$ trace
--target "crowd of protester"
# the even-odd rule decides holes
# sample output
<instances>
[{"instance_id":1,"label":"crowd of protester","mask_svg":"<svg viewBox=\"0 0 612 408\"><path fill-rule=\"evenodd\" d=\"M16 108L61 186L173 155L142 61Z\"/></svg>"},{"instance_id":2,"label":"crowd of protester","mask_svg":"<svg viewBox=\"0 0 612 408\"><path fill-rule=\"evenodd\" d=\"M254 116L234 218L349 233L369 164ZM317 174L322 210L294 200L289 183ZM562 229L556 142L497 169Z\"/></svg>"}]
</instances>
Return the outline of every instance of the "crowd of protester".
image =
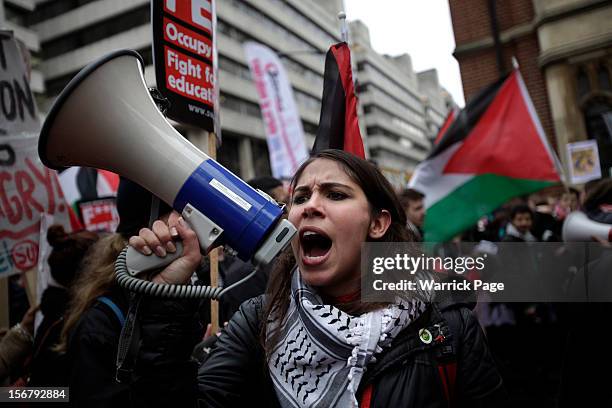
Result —
<instances>
[{"instance_id":1,"label":"crowd of protester","mask_svg":"<svg viewBox=\"0 0 612 408\"><path fill-rule=\"evenodd\" d=\"M437 253L444 256L472 253L476 247L498 255L507 270L513 268L521 271L523 281L527 270L537 271L528 285L557 283L569 301L577 290L584 297L585 280L589 286L586 291L595 302L587 304L583 302L489 302L486 297L480 296L475 312L486 333L491 350L500 369L513 406L564 407L588 406L592 404L612 404L612 394L602 378L608 377L607 368L612 360L612 354L593 345L594 340L608 335L609 328L600 324L612 314L608 301L612 300L612 281L609 276L612 269L611 244L605 239L593 235L592 240L600 245L589 244L591 259L580 256L578 260L571 258L571 246L562 244L562 227L567 216L573 211L582 211L591 221L612 225L612 179L599 179L587 183L580 189L557 186L527 196L514 198L482 219L474 226L449 242L440 244ZM407 189L399 193L409 221L409 229L422 231L422 220L414 216L414 209L422 207L424 196L415 190ZM538 260L539 271L534 265L541 247L546 256L553 254L560 259L546 264L550 259ZM539 274L554 273L552 279L546 280ZM505 250L512 252L505 258L496 252ZM600 327L598 334L590 335L593 327ZM550 272L550 265L562 267ZM540 247L529 244L548 243ZM592 250L601 245L602 252ZM560 249L554 253L550 248Z\"/></svg>"},{"instance_id":2,"label":"crowd of protester","mask_svg":"<svg viewBox=\"0 0 612 408\"><path fill-rule=\"evenodd\" d=\"M11 305L12 321L21 321L4 333L0 345L0 381L2 385L53 386L70 386L71 402L77 406L108 406L112 404L129 405L133 398L128 384L116 382L116 354L131 295L114 282L114 261L129 239L148 226L152 196L145 189L122 179L117 199L120 224L115 233L107 234L84 231L66 233L59 225L49 228L47 238L53 250L48 260L53 283L43 292L41 305L28 305L25 297L14 296ZM612 353L605 351L608 345L593 343L596 338L606 335L608 329L590 326L603 325L600 320L609 318L607 307L582 310L580 306L544 303L494 303L482 298L475 310L503 379L512 403L538 407L577 406L578 401L609 399L609 388L604 384ZM612 225L612 179L605 179L587 183L581 190L554 188L512 200L481 219L473 228L440 247L444 254L460 253L459 243L509 243L562 242L562 223L571 212L581 210L593 221ZM265 267L247 284L238 287L220 302L220 322L228 322L244 302L265 293L272 271L271 265ZM394 197L404 210L406 234L414 241L424 241L425 197L420 191L405 188ZM252 271L253 266L231 255L221 253L219 264L220 283L225 286L237 282ZM286 184L271 177L265 176L250 180L249 184L274 198L278 203L288 203L290 192ZM197 312L203 328L210 322L210 303L204 301ZM608 284L609 261L593 266L595 277L599 268L603 287ZM205 260L196 271L199 283L209 283L208 266ZM200 343L194 352L201 362L208 357L201 354L216 340ZM175 251L169 241L166 247L154 248L159 255ZM34 331L34 314L42 313L42 321ZM163 206L158 214L168 216L171 208ZM200 340L206 336L202 330Z\"/></svg>"}]
</instances>

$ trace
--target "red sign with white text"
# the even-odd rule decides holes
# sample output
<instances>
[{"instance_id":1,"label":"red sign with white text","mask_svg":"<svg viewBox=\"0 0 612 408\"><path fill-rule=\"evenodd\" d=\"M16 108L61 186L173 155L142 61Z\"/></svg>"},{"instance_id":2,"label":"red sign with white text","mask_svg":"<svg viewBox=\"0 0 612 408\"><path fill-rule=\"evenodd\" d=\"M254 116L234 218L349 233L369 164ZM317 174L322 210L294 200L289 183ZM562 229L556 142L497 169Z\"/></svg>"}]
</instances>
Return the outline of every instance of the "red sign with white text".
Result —
<instances>
[{"instance_id":1,"label":"red sign with white text","mask_svg":"<svg viewBox=\"0 0 612 408\"><path fill-rule=\"evenodd\" d=\"M212 33L212 0L164 0L164 11L170 15L175 17L180 20L192 24L209 33Z\"/></svg>"},{"instance_id":2,"label":"red sign with white text","mask_svg":"<svg viewBox=\"0 0 612 408\"><path fill-rule=\"evenodd\" d=\"M175 120L202 128L208 131L215 131L215 107L218 93L215 86L216 68L214 38L215 24L213 0L152 0L152 15L154 59L157 86L160 91L170 102L170 106L166 112L167 116Z\"/></svg>"},{"instance_id":3,"label":"red sign with white text","mask_svg":"<svg viewBox=\"0 0 612 408\"><path fill-rule=\"evenodd\" d=\"M195 59L167 47L165 47L166 61L166 84L167 88L181 95L206 104L213 107L213 87L210 81L212 80L212 72L209 66Z\"/></svg>"},{"instance_id":4,"label":"red sign with white text","mask_svg":"<svg viewBox=\"0 0 612 408\"><path fill-rule=\"evenodd\" d=\"M86 229L92 231L97 231L114 232L119 223L119 216L116 207L116 200L112 197L107 199L100 199L96 200L79 202L79 209Z\"/></svg>"},{"instance_id":5,"label":"red sign with white text","mask_svg":"<svg viewBox=\"0 0 612 408\"><path fill-rule=\"evenodd\" d=\"M212 40L189 29L180 24L166 18L163 18L164 36L165 41L174 45L197 54L199 56L211 60L213 51Z\"/></svg>"}]
</instances>

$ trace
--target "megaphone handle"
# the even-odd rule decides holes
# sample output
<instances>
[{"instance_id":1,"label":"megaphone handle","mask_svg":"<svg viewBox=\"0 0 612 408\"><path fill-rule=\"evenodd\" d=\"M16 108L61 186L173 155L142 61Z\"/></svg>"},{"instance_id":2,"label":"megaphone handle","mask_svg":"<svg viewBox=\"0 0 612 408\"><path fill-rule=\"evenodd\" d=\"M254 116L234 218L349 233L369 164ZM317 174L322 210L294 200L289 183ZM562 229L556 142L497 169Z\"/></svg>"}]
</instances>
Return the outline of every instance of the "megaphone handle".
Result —
<instances>
[{"instance_id":1,"label":"megaphone handle","mask_svg":"<svg viewBox=\"0 0 612 408\"><path fill-rule=\"evenodd\" d=\"M181 214L185 220L195 232L198 238L200 246L206 253L217 244L216 242L223 232L223 229L190 204L187 204ZM181 241L175 241L175 245L178 249L173 253L169 253L164 257L159 257L155 254L147 255L142 254L130 246L126 255L126 263L128 272L131 276L135 276L141 273L163 268L181 256L183 252L183 246Z\"/></svg>"},{"instance_id":2,"label":"megaphone handle","mask_svg":"<svg viewBox=\"0 0 612 408\"><path fill-rule=\"evenodd\" d=\"M168 253L165 257L160 257L154 254L149 255L145 255L139 252L129 245L126 256L126 263L128 272L131 276L135 276L141 273L158 269L160 269L168 265L181 256L183 252L183 245L181 241L175 241L174 243L176 247L176 252L172 253Z\"/></svg>"}]
</instances>

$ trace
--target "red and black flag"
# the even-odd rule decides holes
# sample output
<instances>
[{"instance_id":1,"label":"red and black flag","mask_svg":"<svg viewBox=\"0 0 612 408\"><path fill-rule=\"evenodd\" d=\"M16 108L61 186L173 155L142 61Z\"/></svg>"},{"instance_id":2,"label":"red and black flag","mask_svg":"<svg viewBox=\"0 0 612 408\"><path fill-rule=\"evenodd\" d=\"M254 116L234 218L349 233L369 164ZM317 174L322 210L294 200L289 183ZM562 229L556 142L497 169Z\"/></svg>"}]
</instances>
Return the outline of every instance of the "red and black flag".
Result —
<instances>
[{"instance_id":1,"label":"red and black flag","mask_svg":"<svg viewBox=\"0 0 612 408\"><path fill-rule=\"evenodd\" d=\"M458 115L459 113L459 109L455 107L455 108L451 109L446 118L444 122L440 128L438 133L434 141L434 145L437 145L443 137L446 132L450 127Z\"/></svg>"},{"instance_id":2,"label":"red and black flag","mask_svg":"<svg viewBox=\"0 0 612 408\"><path fill-rule=\"evenodd\" d=\"M319 125L312 151L314 153L326 149L339 149L352 153L358 157L365 158L363 143L359 127L357 113L357 100L354 89L351 66L350 50L347 44L343 42L331 46L326 56L322 102Z\"/></svg>"}]
</instances>

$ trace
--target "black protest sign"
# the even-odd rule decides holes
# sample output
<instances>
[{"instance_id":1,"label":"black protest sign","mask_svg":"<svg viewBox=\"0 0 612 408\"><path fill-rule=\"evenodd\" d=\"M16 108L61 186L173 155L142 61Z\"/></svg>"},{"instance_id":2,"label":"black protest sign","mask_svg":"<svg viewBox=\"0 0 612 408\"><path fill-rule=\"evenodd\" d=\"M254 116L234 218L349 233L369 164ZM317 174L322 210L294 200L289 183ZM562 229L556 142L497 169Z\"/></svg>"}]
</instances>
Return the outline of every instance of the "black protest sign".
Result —
<instances>
[{"instance_id":1,"label":"black protest sign","mask_svg":"<svg viewBox=\"0 0 612 408\"><path fill-rule=\"evenodd\" d=\"M217 100L215 87L214 16L214 0L152 0L153 49L157 88L170 102L170 106L166 113L168 117L180 122L192 125L211 132L215 131L215 105Z\"/></svg>"}]
</instances>

